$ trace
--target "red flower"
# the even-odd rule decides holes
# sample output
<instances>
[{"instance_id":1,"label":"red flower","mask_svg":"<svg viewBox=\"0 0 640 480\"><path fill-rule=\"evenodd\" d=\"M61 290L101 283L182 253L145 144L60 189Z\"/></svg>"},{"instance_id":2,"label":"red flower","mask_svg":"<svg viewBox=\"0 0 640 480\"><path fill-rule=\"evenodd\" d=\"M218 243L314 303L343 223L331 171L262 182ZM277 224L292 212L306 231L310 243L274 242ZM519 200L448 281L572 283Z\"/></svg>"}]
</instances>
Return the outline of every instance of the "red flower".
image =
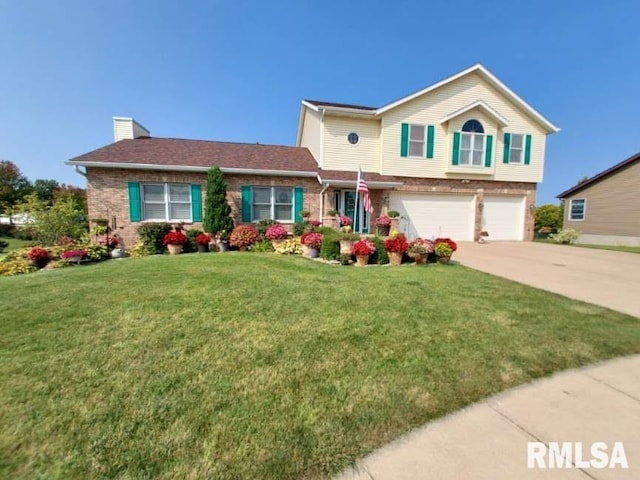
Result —
<instances>
[{"instance_id":1,"label":"red flower","mask_svg":"<svg viewBox=\"0 0 640 480\"><path fill-rule=\"evenodd\" d=\"M370 255L374 253L376 249L374 245L370 240L366 239L361 239L363 240L356 241L353 245L351 250L353 254L357 256L360 255Z\"/></svg>"},{"instance_id":2,"label":"red flower","mask_svg":"<svg viewBox=\"0 0 640 480\"><path fill-rule=\"evenodd\" d=\"M197 235L195 239L196 243L199 245L207 245L210 243L211 239L209 235L205 233L200 233L202 234Z\"/></svg>"},{"instance_id":3,"label":"red flower","mask_svg":"<svg viewBox=\"0 0 640 480\"><path fill-rule=\"evenodd\" d=\"M382 227L386 227L391 225L391 218L386 215L382 215L376 219L375 222L376 226Z\"/></svg>"},{"instance_id":4,"label":"red flower","mask_svg":"<svg viewBox=\"0 0 640 480\"><path fill-rule=\"evenodd\" d=\"M388 252L405 253L408 248L408 243L404 234L400 233L384 241L385 248Z\"/></svg>"},{"instance_id":5,"label":"red flower","mask_svg":"<svg viewBox=\"0 0 640 480\"><path fill-rule=\"evenodd\" d=\"M288 238L288 233L284 226L280 224L274 224L267 229L265 235L267 239L274 240L280 240Z\"/></svg>"},{"instance_id":6,"label":"red flower","mask_svg":"<svg viewBox=\"0 0 640 480\"><path fill-rule=\"evenodd\" d=\"M352 219L349 217L345 215L340 215L339 218L339 222L341 227L350 226L352 225Z\"/></svg>"},{"instance_id":7,"label":"red flower","mask_svg":"<svg viewBox=\"0 0 640 480\"><path fill-rule=\"evenodd\" d=\"M27 255L30 261L44 261L50 259L50 252L44 248L38 247L34 247L29 251Z\"/></svg>"},{"instance_id":8,"label":"red flower","mask_svg":"<svg viewBox=\"0 0 640 480\"><path fill-rule=\"evenodd\" d=\"M309 247L318 249L321 247L323 239L323 235L319 233L313 232L307 232L301 236L301 243Z\"/></svg>"},{"instance_id":9,"label":"red flower","mask_svg":"<svg viewBox=\"0 0 640 480\"><path fill-rule=\"evenodd\" d=\"M165 235L163 239L163 243L165 246L170 244L173 245L185 245L188 241L188 237L181 232L175 231L174 232L170 232Z\"/></svg>"},{"instance_id":10,"label":"red flower","mask_svg":"<svg viewBox=\"0 0 640 480\"><path fill-rule=\"evenodd\" d=\"M436 238L433 242L434 246L435 246L439 243L446 243L452 250L454 253L457 249L457 245L454 241L449 238Z\"/></svg>"},{"instance_id":11,"label":"red flower","mask_svg":"<svg viewBox=\"0 0 640 480\"><path fill-rule=\"evenodd\" d=\"M322 225L321 221L317 220L311 220L310 223L313 227L318 227Z\"/></svg>"},{"instance_id":12,"label":"red flower","mask_svg":"<svg viewBox=\"0 0 640 480\"><path fill-rule=\"evenodd\" d=\"M83 257L87 255L87 251L85 250L67 250L63 252L62 252L60 256L63 259L71 258L76 257Z\"/></svg>"}]
</instances>

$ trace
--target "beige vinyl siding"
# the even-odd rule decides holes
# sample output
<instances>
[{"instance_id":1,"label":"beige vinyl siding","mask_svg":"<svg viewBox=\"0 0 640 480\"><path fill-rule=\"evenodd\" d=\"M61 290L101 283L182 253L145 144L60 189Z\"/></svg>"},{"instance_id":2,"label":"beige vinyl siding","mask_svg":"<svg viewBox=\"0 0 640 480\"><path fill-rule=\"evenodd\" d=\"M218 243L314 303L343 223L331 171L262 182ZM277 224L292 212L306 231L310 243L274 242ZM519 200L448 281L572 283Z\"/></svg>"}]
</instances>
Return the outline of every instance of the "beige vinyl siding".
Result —
<instances>
[{"instance_id":1,"label":"beige vinyl siding","mask_svg":"<svg viewBox=\"0 0 640 480\"><path fill-rule=\"evenodd\" d=\"M585 234L620 236L640 236L640 161L621 170L565 199L565 213L564 228L571 228ZM586 199L585 217L583 221L570 221L570 203L572 199Z\"/></svg>"},{"instance_id":2,"label":"beige vinyl siding","mask_svg":"<svg viewBox=\"0 0 640 480\"><path fill-rule=\"evenodd\" d=\"M380 124L378 120L365 120L352 117L346 117L327 115L324 118L324 147L323 151L324 159L323 168L329 170L337 170L354 171L361 167L363 171L380 172ZM359 142L353 145L348 142L347 137L352 131L359 135Z\"/></svg>"},{"instance_id":3,"label":"beige vinyl siding","mask_svg":"<svg viewBox=\"0 0 640 480\"><path fill-rule=\"evenodd\" d=\"M300 147L307 147L312 154L319 166L322 160L321 157L321 113L313 111L306 107L305 109L301 142Z\"/></svg>"},{"instance_id":4,"label":"beige vinyl siding","mask_svg":"<svg viewBox=\"0 0 640 480\"><path fill-rule=\"evenodd\" d=\"M482 111L475 109L440 125L442 118L473 103L478 100L482 100L494 110L507 119L509 125L503 129L499 129L493 120L490 124L482 123L494 134L492 166L496 166L491 179L504 181L541 182L543 173L544 149L546 137L545 132L539 124L523 110L500 93L477 73L472 73L391 110L384 114L382 120L382 174L420 177L453 178L447 173L452 153L452 134L462 123ZM400 156L401 123L414 123L435 126L435 146L433 159L413 159ZM532 134L531 165L507 165L502 163L503 141L504 132Z\"/></svg>"},{"instance_id":5,"label":"beige vinyl siding","mask_svg":"<svg viewBox=\"0 0 640 480\"><path fill-rule=\"evenodd\" d=\"M114 133L114 140L115 142L126 139L134 139L143 136L150 136L150 132L143 127L134 120L130 118L122 117L113 117Z\"/></svg>"}]
</instances>

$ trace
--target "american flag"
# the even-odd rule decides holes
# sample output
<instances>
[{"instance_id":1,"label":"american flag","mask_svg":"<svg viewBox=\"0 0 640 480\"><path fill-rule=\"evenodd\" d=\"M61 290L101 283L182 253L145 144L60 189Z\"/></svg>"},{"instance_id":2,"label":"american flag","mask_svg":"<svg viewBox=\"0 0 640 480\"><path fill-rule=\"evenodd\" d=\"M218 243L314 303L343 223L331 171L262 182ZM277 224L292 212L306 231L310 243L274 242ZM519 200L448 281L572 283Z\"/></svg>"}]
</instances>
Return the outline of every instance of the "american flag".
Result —
<instances>
[{"instance_id":1,"label":"american flag","mask_svg":"<svg viewBox=\"0 0 640 480\"><path fill-rule=\"evenodd\" d=\"M367 185L363 177L361 170L358 171L357 193L362 193L362 197L363 205L364 209L371 213L373 212L373 207L370 199L369 192Z\"/></svg>"}]
</instances>

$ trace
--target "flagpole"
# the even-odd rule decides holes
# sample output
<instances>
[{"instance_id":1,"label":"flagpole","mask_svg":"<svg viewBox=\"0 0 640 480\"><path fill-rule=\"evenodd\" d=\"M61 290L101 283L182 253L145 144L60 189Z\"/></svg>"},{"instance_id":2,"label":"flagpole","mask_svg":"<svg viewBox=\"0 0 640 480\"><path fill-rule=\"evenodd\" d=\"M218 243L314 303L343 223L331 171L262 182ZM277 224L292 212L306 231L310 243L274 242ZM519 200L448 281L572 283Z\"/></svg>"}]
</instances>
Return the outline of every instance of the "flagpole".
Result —
<instances>
[{"instance_id":1,"label":"flagpole","mask_svg":"<svg viewBox=\"0 0 640 480\"><path fill-rule=\"evenodd\" d=\"M357 222L356 220L358 216L359 204L359 195L358 191L361 175L361 169L359 168L357 180L356 184L355 199L355 208L354 212L353 231L356 232L356 228Z\"/></svg>"}]
</instances>

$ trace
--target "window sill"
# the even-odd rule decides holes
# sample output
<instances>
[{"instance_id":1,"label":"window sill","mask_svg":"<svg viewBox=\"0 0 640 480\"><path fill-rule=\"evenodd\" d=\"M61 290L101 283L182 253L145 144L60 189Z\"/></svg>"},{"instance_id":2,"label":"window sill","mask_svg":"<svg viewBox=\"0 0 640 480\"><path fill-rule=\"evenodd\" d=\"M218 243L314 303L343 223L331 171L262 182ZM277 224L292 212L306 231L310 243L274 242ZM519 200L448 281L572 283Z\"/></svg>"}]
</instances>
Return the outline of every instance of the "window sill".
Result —
<instances>
[{"instance_id":1,"label":"window sill","mask_svg":"<svg viewBox=\"0 0 640 480\"><path fill-rule=\"evenodd\" d=\"M462 165L464 166L456 165L449 165L447 169L447 173L462 173L466 174L487 175L494 175L494 167L474 166L470 166Z\"/></svg>"}]
</instances>

